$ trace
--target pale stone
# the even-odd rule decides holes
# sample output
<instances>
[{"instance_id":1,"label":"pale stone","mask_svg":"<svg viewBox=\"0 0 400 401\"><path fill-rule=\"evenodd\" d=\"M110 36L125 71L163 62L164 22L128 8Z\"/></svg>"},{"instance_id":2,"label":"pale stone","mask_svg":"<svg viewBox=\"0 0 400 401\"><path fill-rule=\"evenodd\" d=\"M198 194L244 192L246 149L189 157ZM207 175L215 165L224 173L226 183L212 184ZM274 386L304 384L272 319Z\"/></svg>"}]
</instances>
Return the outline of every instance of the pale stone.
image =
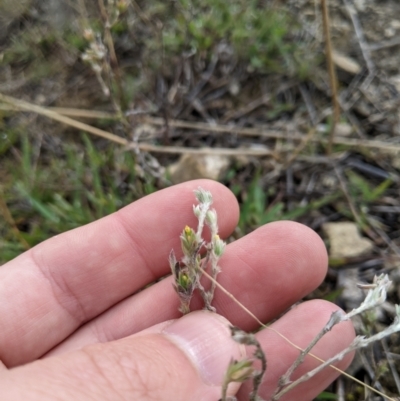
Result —
<instances>
[{"instance_id":1,"label":"pale stone","mask_svg":"<svg viewBox=\"0 0 400 401\"><path fill-rule=\"evenodd\" d=\"M351 222L336 222L334 223L327 223L323 225L323 229L329 240L330 246L329 253L332 258L351 257L356 257L370 252L373 248L373 242L364 237L361 237L356 224Z\"/></svg>"},{"instance_id":2,"label":"pale stone","mask_svg":"<svg viewBox=\"0 0 400 401\"><path fill-rule=\"evenodd\" d=\"M201 178L206 178L216 180L220 179L230 164L230 158L225 156L217 155L199 155L187 154L181 157L179 161L169 166L168 169L171 180L174 184Z\"/></svg>"},{"instance_id":3,"label":"pale stone","mask_svg":"<svg viewBox=\"0 0 400 401\"><path fill-rule=\"evenodd\" d=\"M399 30L400 28L400 20L393 20L390 22L390 26L394 29Z\"/></svg>"},{"instance_id":4,"label":"pale stone","mask_svg":"<svg viewBox=\"0 0 400 401\"><path fill-rule=\"evenodd\" d=\"M355 75L361 72L362 68L358 62L351 58L338 52L334 51L332 54L332 59L336 66L349 73Z\"/></svg>"},{"instance_id":5,"label":"pale stone","mask_svg":"<svg viewBox=\"0 0 400 401\"><path fill-rule=\"evenodd\" d=\"M350 124L342 122L340 123L338 123L335 128L335 134L339 136L343 136L346 137L352 134L353 132L353 128Z\"/></svg>"}]
</instances>

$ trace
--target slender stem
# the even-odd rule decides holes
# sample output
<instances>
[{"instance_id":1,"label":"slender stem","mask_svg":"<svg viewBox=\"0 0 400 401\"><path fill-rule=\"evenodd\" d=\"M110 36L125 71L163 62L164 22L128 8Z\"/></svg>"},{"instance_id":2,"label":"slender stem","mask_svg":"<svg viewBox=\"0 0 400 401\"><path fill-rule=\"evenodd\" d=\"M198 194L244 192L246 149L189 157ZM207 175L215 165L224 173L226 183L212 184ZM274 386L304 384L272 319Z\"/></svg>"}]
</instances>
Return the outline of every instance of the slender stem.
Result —
<instances>
[{"instance_id":1,"label":"slender stem","mask_svg":"<svg viewBox=\"0 0 400 401\"><path fill-rule=\"evenodd\" d=\"M210 259L210 251L208 251L206 255L205 259L203 263L203 267L199 269L199 270L201 274L199 276L198 274L197 286L205 304L205 308L210 311L215 312L216 312L216 310L211 304L212 298L210 298L209 294L200 282L201 276L207 267L208 264ZM197 265L196 268L197 270Z\"/></svg>"},{"instance_id":2,"label":"slender stem","mask_svg":"<svg viewBox=\"0 0 400 401\"><path fill-rule=\"evenodd\" d=\"M218 259L215 254L214 256L212 249L210 252L211 256L210 255L211 261L211 272L212 276L215 280L211 282L211 286L208 295L210 302L211 302L214 296L215 291L216 287L216 278L220 270L219 271L218 262L219 257Z\"/></svg>"},{"instance_id":3,"label":"slender stem","mask_svg":"<svg viewBox=\"0 0 400 401\"><path fill-rule=\"evenodd\" d=\"M395 319L393 324L382 331L370 337L366 338L359 336L355 338L348 348L340 352L320 365L314 369L308 372L299 378L291 383L281 391L275 396L274 395L273 401L277 400L292 389L301 383L308 380L314 376L328 366L337 361L342 360L345 355L358 349L363 348L376 341L380 341L381 339L394 333L400 331L400 319L398 315ZM400 313L400 307L397 313ZM387 399L391 399L389 397L385 396Z\"/></svg>"},{"instance_id":4,"label":"slender stem","mask_svg":"<svg viewBox=\"0 0 400 401\"><path fill-rule=\"evenodd\" d=\"M339 121L340 117L340 107L338 99L337 86L337 81L334 63L332 52L333 54L330 32L330 25L329 12L328 7L327 0L321 0L323 23L323 27L325 39L326 49L327 64L330 81L332 101L333 107L333 116L328 145L327 154L330 155L332 151L332 147L334 140L336 126Z\"/></svg>"},{"instance_id":5,"label":"slender stem","mask_svg":"<svg viewBox=\"0 0 400 401\"><path fill-rule=\"evenodd\" d=\"M120 69L111 32L111 25L108 14L106 8L104 4L104 0L98 0L99 9L103 19L104 23L105 40L109 50L110 58L110 62L111 68L115 76L115 80L117 88L120 105L114 104L119 112L121 108L125 110L127 106L124 94Z\"/></svg>"},{"instance_id":6,"label":"slender stem","mask_svg":"<svg viewBox=\"0 0 400 401\"><path fill-rule=\"evenodd\" d=\"M337 311L333 312L329 320L320 332L319 332L305 349L301 351L298 357L284 375L280 379L276 390L272 399L275 400L275 395L279 394L285 386L287 386L290 382L290 378L295 370L303 363L305 357L323 336L333 328L337 324L344 320L344 313L340 310Z\"/></svg>"},{"instance_id":7,"label":"slender stem","mask_svg":"<svg viewBox=\"0 0 400 401\"><path fill-rule=\"evenodd\" d=\"M264 376L267 368L267 362L265 354L261 347L260 343L257 340L255 346L256 346L256 350L254 354L255 357L261 361L261 369L258 373L254 375L253 380L253 389L251 393L250 394L250 401L257 401L260 399L258 395L258 392Z\"/></svg>"}]
</instances>

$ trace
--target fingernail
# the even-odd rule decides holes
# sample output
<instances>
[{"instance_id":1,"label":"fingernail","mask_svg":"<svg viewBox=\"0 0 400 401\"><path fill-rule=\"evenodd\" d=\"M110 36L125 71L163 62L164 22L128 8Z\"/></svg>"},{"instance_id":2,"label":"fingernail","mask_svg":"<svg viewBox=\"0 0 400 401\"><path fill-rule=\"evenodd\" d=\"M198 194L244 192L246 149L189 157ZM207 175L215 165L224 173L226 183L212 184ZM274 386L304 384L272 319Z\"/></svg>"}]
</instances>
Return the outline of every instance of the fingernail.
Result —
<instances>
[{"instance_id":1,"label":"fingernail","mask_svg":"<svg viewBox=\"0 0 400 401\"><path fill-rule=\"evenodd\" d=\"M181 348L193 363L199 372L204 382L209 385L221 385L227 368L232 358L239 360L245 356L245 351L244 347L234 342L231 338L229 327L230 323L223 317L214 313L205 311L199 311L190 313L175 321L161 332L168 336L175 344Z\"/></svg>"}]
</instances>

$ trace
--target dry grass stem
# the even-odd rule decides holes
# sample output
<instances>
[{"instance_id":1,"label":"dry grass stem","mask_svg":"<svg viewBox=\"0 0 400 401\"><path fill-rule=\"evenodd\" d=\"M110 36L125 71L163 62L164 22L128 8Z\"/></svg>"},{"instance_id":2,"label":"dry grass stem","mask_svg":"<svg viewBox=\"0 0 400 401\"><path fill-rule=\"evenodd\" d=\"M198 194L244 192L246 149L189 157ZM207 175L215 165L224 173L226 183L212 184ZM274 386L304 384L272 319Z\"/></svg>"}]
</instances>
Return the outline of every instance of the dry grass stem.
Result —
<instances>
[{"instance_id":1,"label":"dry grass stem","mask_svg":"<svg viewBox=\"0 0 400 401\"><path fill-rule=\"evenodd\" d=\"M337 81L335 67L333 59L333 46L331 41L330 30L330 25L328 4L327 0L321 0L322 13L323 21L323 26L326 48L326 52L327 64L330 81L331 93L333 109L332 122L328 143L327 154L330 155L332 151L332 147L334 142L335 130L340 118L340 107L338 99L337 86Z\"/></svg>"},{"instance_id":2,"label":"dry grass stem","mask_svg":"<svg viewBox=\"0 0 400 401\"><path fill-rule=\"evenodd\" d=\"M117 94L119 102L113 101L114 106L118 112L122 109L126 109L126 102L123 89L121 72L119 66L118 59L115 51L114 42L112 37L111 30L112 22L111 22L106 8L103 0L98 0L99 9L103 19L104 23L104 31L105 41L109 50L110 62L111 71L108 71L111 82L112 76L112 72L114 73L117 90Z\"/></svg>"},{"instance_id":3,"label":"dry grass stem","mask_svg":"<svg viewBox=\"0 0 400 401\"><path fill-rule=\"evenodd\" d=\"M84 118L92 118L121 119L117 114L102 111L65 108L47 108L7 96L0 93L0 101L4 101L4 105L0 105L0 109L7 110L18 110L28 112L34 112L76 128L83 130L91 134L105 138L111 141L124 145L129 145L130 142L124 138L119 137L111 133L72 119L63 119L64 116L70 116ZM236 135L275 139L289 139L286 133L274 130L267 130L264 128L237 128L230 125L217 124L213 125L206 123L177 120L169 120L168 123L171 128L178 128L190 130L197 130L218 133L231 133ZM185 148L187 153L196 154L214 154L263 156L272 155L271 151L267 149L239 149L241 150L223 148L207 149L201 149L160 146L138 144L139 148L145 151L154 152L176 154L183 154ZM356 148L377 149L391 151L400 151L400 144L376 140L349 138L335 136L333 139L333 144L342 145L352 148ZM309 131L310 138L304 135L290 135L291 140L319 143L326 145L329 144L327 140L316 135L312 136ZM165 118L145 116L141 121L158 126L165 126Z\"/></svg>"}]
</instances>

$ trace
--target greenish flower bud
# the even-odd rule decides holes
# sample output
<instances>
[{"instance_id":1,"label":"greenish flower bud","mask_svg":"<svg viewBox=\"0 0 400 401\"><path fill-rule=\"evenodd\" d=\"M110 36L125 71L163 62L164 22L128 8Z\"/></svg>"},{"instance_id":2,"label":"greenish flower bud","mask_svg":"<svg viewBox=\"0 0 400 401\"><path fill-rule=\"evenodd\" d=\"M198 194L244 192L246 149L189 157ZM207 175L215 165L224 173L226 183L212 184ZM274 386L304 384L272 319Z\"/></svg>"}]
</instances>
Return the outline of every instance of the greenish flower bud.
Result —
<instances>
[{"instance_id":1,"label":"greenish flower bud","mask_svg":"<svg viewBox=\"0 0 400 401\"><path fill-rule=\"evenodd\" d=\"M211 204L213 200L212 201L212 196L211 192L205 190L201 188L197 188L199 189L194 191L197 200L201 203L207 203Z\"/></svg>"},{"instance_id":2,"label":"greenish flower bud","mask_svg":"<svg viewBox=\"0 0 400 401\"><path fill-rule=\"evenodd\" d=\"M207 211L206 216L206 222L211 226L213 226L217 224L217 215L214 209L212 210Z\"/></svg>"},{"instance_id":3,"label":"greenish flower bud","mask_svg":"<svg viewBox=\"0 0 400 401\"><path fill-rule=\"evenodd\" d=\"M213 246L213 250L215 254L217 257L221 257L224 252L226 245L224 241L220 239L219 235L214 235L212 241Z\"/></svg>"},{"instance_id":4,"label":"greenish flower bud","mask_svg":"<svg viewBox=\"0 0 400 401\"><path fill-rule=\"evenodd\" d=\"M188 226L186 226L182 233L180 237L181 241L181 245L183 253L187 256L191 256L197 249L199 245L194 230Z\"/></svg>"},{"instance_id":5,"label":"greenish flower bud","mask_svg":"<svg viewBox=\"0 0 400 401\"><path fill-rule=\"evenodd\" d=\"M129 3L127 0L118 0L116 4L117 10L122 13L123 12L124 12L128 9Z\"/></svg>"},{"instance_id":6,"label":"greenish flower bud","mask_svg":"<svg viewBox=\"0 0 400 401\"><path fill-rule=\"evenodd\" d=\"M198 218L199 218L201 214L201 210L200 205L193 205L193 209L194 215Z\"/></svg>"},{"instance_id":7,"label":"greenish flower bud","mask_svg":"<svg viewBox=\"0 0 400 401\"><path fill-rule=\"evenodd\" d=\"M177 282L178 288L182 289L186 292L187 292L191 289L192 283L192 281L189 276L187 272L180 272L178 276L178 278Z\"/></svg>"}]
</instances>

